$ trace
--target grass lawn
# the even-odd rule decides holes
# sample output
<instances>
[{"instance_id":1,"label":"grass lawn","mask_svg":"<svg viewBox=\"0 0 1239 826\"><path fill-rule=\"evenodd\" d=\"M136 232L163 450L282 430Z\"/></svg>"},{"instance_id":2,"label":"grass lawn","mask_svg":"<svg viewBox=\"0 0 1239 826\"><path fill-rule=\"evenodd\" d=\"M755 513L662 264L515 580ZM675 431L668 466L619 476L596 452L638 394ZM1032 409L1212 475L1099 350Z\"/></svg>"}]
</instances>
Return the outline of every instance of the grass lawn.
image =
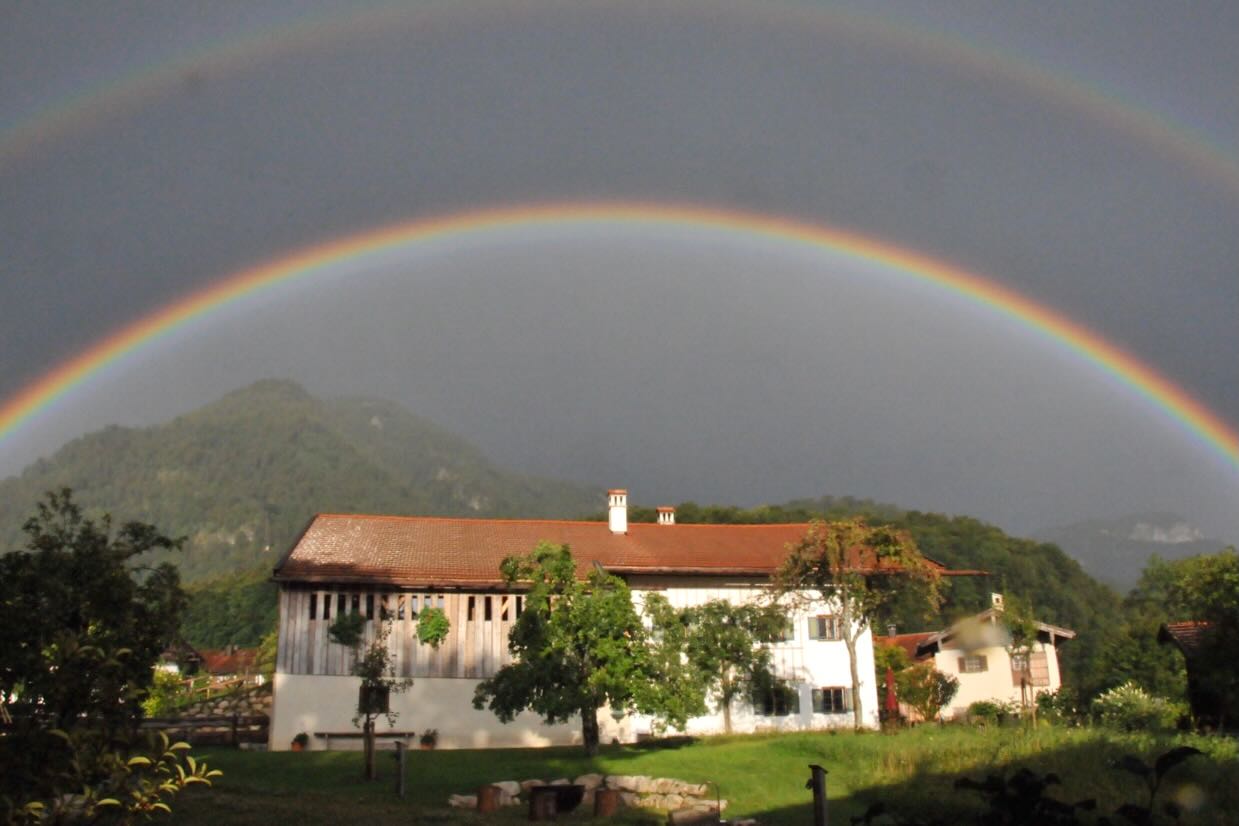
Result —
<instances>
[{"instance_id":1,"label":"grass lawn","mask_svg":"<svg viewBox=\"0 0 1239 826\"><path fill-rule=\"evenodd\" d=\"M175 822L187 824L266 824L283 821L304 825L355 822L523 823L524 806L486 817L447 808L446 799L451 793L471 793L482 784L502 780L573 778L586 772L673 777L693 782L715 781L730 804L726 818L753 816L764 824L811 824L811 794L805 788L811 762L827 767L832 823L844 824L879 799L892 809L924 816L935 812L955 816L981 809L976 795L952 790L953 780L1028 767L1039 772L1055 771L1063 780L1053 796L1070 801L1096 797L1100 811L1110 813L1123 802L1145 802L1140 778L1109 765L1126 753L1149 761L1174 745L1188 743L1208 752L1210 758L1193 758L1169 775L1167 794L1195 809L1182 823L1232 824L1239 809L1239 747L1234 740L1215 738L1160 738L1144 735L1122 735L1097 729L927 727L894 734L810 733L705 738L690 742L605 747L597 758L584 758L579 748L410 751L405 801L394 796L395 762L386 751L379 755L380 780L370 784L361 780L361 754L354 752L269 753L210 750L198 754L224 773L211 790L190 789L173 803ZM665 813L628 811L617 823L665 823ZM560 820L586 820L590 813L584 812Z\"/></svg>"}]
</instances>

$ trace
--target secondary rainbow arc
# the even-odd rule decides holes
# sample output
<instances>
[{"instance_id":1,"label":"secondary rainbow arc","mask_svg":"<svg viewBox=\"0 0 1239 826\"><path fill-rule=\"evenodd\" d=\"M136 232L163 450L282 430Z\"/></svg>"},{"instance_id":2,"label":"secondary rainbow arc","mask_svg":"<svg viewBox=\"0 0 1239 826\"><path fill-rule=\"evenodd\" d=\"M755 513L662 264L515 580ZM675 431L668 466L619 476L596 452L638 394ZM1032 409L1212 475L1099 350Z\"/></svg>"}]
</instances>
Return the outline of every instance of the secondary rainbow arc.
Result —
<instances>
[{"instance_id":1,"label":"secondary rainbow arc","mask_svg":"<svg viewBox=\"0 0 1239 826\"><path fill-rule=\"evenodd\" d=\"M1158 371L1068 317L995 282L920 253L853 232L788 218L692 205L632 202L570 202L480 209L393 224L331 240L265 262L229 275L120 329L67 360L0 403L0 441L11 437L21 426L86 383L99 372L193 320L219 310L248 295L350 261L402 247L454 236L484 235L487 231L575 225L666 225L719 230L822 249L888 269L904 277L929 284L1012 319L1055 342L1122 382L1224 459L1231 468L1239 471L1239 434L1218 415Z\"/></svg>"},{"instance_id":2,"label":"secondary rainbow arc","mask_svg":"<svg viewBox=\"0 0 1239 826\"><path fill-rule=\"evenodd\" d=\"M202 74L232 72L252 66L275 55L305 51L351 37L425 25L442 15L521 11L523 5L502 0L464 4L426 0L422 3L358 4L349 13L340 15L314 14L294 18L162 58L160 62L135 68L98 86L53 101L10 124L0 124L0 168L90 124L141 107L147 101L182 91L187 81ZM789 25L839 29L944 65L954 65L978 76L1002 80L1016 89L1059 103L1183 161L1206 181L1221 184L1233 195L1239 193L1239 162L1230 149L1193 126L1125 99L1114 92L999 49L975 45L958 36L907 23L901 24L877 13L859 13L812 2L728 0L726 7L783 20ZM725 0L709 0L709 12L716 13Z\"/></svg>"}]
</instances>

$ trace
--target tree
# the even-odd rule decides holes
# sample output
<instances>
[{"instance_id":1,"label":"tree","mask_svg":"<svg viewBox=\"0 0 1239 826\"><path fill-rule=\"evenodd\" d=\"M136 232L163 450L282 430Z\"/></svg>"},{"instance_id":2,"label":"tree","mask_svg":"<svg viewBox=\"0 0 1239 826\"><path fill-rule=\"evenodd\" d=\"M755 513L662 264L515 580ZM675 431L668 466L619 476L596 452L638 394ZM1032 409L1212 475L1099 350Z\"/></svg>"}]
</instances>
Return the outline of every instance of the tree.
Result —
<instances>
[{"instance_id":1,"label":"tree","mask_svg":"<svg viewBox=\"0 0 1239 826\"><path fill-rule=\"evenodd\" d=\"M6 735L0 738L0 796L10 801L39 801L82 790L81 784L66 790L67 777L87 782L102 775L133 747L144 698L153 679L153 667L164 648L175 638L185 601L176 569L166 563L153 568L142 565L142 556L152 551L177 549L181 541L168 538L151 525L132 522L113 532L110 518L88 519L74 501L68 488L48 495L25 525L27 548L0 556L0 706L13 721Z\"/></svg>"},{"instance_id":2,"label":"tree","mask_svg":"<svg viewBox=\"0 0 1239 826\"><path fill-rule=\"evenodd\" d=\"M897 692L899 699L920 713L923 720L930 721L936 718L941 709L953 699L959 688L959 680L953 676L937 671L931 662L913 664L895 674Z\"/></svg>"},{"instance_id":3,"label":"tree","mask_svg":"<svg viewBox=\"0 0 1239 826\"><path fill-rule=\"evenodd\" d=\"M777 641L781 636L786 624L785 612L777 605L735 604L721 600L712 600L700 605L683 609L681 622L686 629L685 655L688 663L697 673L702 687L723 711L725 733L732 733L731 702L753 684L768 685L775 681L770 669L771 654L763 645Z\"/></svg>"},{"instance_id":4,"label":"tree","mask_svg":"<svg viewBox=\"0 0 1239 826\"><path fill-rule=\"evenodd\" d=\"M1202 696L1212 697L1218 717L1216 723L1220 729L1239 711L1239 664L1234 653L1239 650L1239 555L1232 547L1215 554L1198 556L1178 562L1179 574L1172 589L1174 603L1180 605L1186 614L1184 618L1202 622L1202 629L1199 647L1189 663L1189 672L1194 690Z\"/></svg>"},{"instance_id":5,"label":"tree","mask_svg":"<svg viewBox=\"0 0 1239 826\"><path fill-rule=\"evenodd\" d=\"M861 517L830 522L814 520L802 541L792 548L791 553L776 575L776 591L804 602L815 602L833 605L839 620L839 631L849 656L854 724L859 730L864 724L856 643L869 627L870 617L900 595L915 594L929 611L936 610L940 602L938 569L921 555L908 533L885 526L871 526Z\"/></svg>"},{"instance_id":6,"label":"tree","mask_svg":"<svg viewBox=\"0 0 1239 826\"><path fill-rule=\"evenodd\" d=\"M1003 631L1003 645L1013 666L1012 671L1018 670L1020 677L1021 705L1025 714L1029 714L1035 723L1037 707L1032 678L1032 657L1039 633L1039 626L1030 603L1016 596L1006 596L1000 618Z\"/></svg>"},{"instance_id":7,"label":"tree","mask_svg":"<svg viewBox=\"0 0 1239 826\"><path fill-rule=\"evenodd\" d=\"M582 580L577 577L576 565L567 546L541 543L527 556L505 558L500 571L509 585L527 585L524 609L510 632L509 648L516 660L477 686L473 702L476 708L488 707L505 723L527 708L538 714L549 724L564 722L579 714L585 753L595 755L599 745L598 711L606 705L617 715L633 711L659 715L675 725L684 725L690 704L681 673L659 674L656 665L660 661L673 667L676 658L656 656L624 581L596 567Z\"/></svg>"},{"instance_id":8,"label":"tree","mask_svg":"<svg viewBox=\"0 0 1239 826\"><path fill-rule=\"evenodd\" d=\"M355 726L361 723L364 737L364 758L363 777L368 780L376 779L374 724L378 716L384 715L392 726L399 715L390 708L390 696L408 690L413 684L413 678L397 678L395 671L395 661L388 641L391 630L391 619L385 605L380 607L380 614L369 643L365 641L366 620L361 613L345 613L337 617L328 630L331 640L353 650L352 674L361 678L356 713L352 721ZM445 615L438 608L425 608L417 618L417 632L420 640L437 648L448 635L449 625Z\"/></svg>"}]
</instances>

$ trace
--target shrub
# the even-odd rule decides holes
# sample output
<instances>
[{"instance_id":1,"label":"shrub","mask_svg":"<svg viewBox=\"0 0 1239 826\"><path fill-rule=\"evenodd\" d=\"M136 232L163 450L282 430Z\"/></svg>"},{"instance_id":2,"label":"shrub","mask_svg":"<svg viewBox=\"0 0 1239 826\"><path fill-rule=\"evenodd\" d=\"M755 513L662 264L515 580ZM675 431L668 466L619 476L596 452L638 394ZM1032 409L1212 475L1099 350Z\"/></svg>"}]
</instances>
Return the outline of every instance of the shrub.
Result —
<instances>
[{"instance_id":1,"label":"shrub","mask_svg":"<svg viewBox=\"0 0 1239 826\"><path fill-rule=\"evenodd\" d=\"M161 669L155 669L152 683L142 704L144 716L149 717L171 716L191 698L191 692L187 690L179 674Z\"/></svg>"},{"instance_id":2,"label":"shrub","mask_svg":"<svg viewBox=\"0 0 1239 826\"><path fill-rule=\"evenodd\" d=\"M982 725L997 725L1006 713L1004 705L990 701L975 701L967 708L967 715L970 722Z\"/></svg>"},{"instance_id":3,"label":"shrub","mask_svg":"<svg viewBox=\"0 0 1239 826\"><path fill-rule=\"evenodd\" d=\"M1175 728L1186 711L1180 704L1151 695L1130 681L1099 695L1093 702L1092 710L1099 723L1105 726L1127 731L1166 730Z\"/></svg>"}]
</instances>

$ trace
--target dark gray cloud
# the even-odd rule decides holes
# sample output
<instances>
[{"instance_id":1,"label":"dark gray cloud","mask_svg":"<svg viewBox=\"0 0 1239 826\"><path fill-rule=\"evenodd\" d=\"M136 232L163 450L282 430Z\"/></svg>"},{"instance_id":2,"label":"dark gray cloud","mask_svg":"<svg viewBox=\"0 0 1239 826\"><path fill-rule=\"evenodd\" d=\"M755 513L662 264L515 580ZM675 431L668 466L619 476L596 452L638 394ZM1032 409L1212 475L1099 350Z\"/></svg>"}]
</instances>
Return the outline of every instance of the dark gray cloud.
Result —
<instances>
[{"instance_id":1,"label":"dark gray cloud","mask_svg":"<svg viewBox=\"0 0 1239 826\"><path fill-rule=\"evenodd\" d=\"M116 328L224 274L311 243L395 221L494 204L583 198L679 201L773 213L844 227L957 262L1064 312L1150 363L1230 420L1239 423L1239 324L1239 13L1231 5L978 8L966 3L890 9L882 19L771 13L764 3L644 9L625 4L479 6L288 49L186 65L179 82L110 116L96 115L1 165L0 398ZM517 468L630 487L639 498L757 501L834 492L973 514L1024 530L1079 517L1169 507L1236 537L1237 473L1104 374L995 316L888 282L832 257L736 239L616 234L556 238L405 261L348 281L323 280L217 316L118 366L0 445L0 472L10 472L68 437L111 421L156 421L260 375L292 375L318 391L393 396L466 435ZM120 72L243 32L278 32L281 19L344 14L248 4L212 12L169 5L91 9L15 3L0 30L0 116L6 124ZM1200 131L1159 145L1146 113L1161 113ZM1037 63L1082 82L1073 92L1027 70ZM914 49L917 34L982 52ZM1085 89L1108 91L1112 106L1090 109ZM1120 98L1134 121L1113 117Z\"/></svg>"}]
</instances>

